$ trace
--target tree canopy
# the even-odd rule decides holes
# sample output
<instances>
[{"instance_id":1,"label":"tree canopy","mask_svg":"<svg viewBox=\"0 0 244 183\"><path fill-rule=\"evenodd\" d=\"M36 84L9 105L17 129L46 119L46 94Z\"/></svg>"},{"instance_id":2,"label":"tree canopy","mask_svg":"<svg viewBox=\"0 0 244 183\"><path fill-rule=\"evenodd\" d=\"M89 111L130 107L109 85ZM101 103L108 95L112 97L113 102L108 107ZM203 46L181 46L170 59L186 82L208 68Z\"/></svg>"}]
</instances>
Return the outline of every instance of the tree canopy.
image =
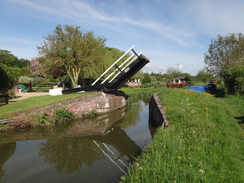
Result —
<instances>
[{"instance_id":1,"label":"tree canopy","mask_svg":"<svg viewBox=\"0 0 244 183\"><path fill-rule=\"evenodd\" d=\"M10 67L17 67L22 68L27 66L28 62L28 60L26 59L19 59L10 52L11 51L5 50L0 50L0 63L2 63Z\"/></svg>"},{"instance_id":2,"label":"tree canopy","mask_svg":"<svg viewBox=\"0 0 244 183\"><path fill-rule=\"evenodd\" d=\"M207 72L203 70L200 70L195 77L196 80L199 81L203 82L204 83L208 83L211 82L209 81L213 79L213 75L212 74Z\"/></svg>"},{"instance_id":3,"label":"tree canopy","mask_svg":"<svg viewBox=\"0 0 244 183\"><path fill-rule=\"evenodd\" d=\"M208 71L214 74L221 74L221 71L225 70L233 66L243 63L244 57L244 36L242 33L236 34L233 33L226 36L223 36L219 35L217 39L213 40L212 40L207 53L205 53L205 57L204 62L205 62L207 71Z\"/></svg>"},{"instance_id":4,"label":"tree canopy","mask_svg":"<svg viewBox=\"0 0 244 183\"><path fill-rule=\"evenodd\" d=\"M43 60L44 65L55 68L63 69L69 76L72 82L73 87L77 86L78 82L78 78L81 72L85 72L83 68L94 68L89 71L96 72L96 67L98 67L102 64L100 62L105 51L105 43L106 39L101 37L95 37L93 32L82 32L79 26L72 26L66 25L64 26L58 25L55 29L52 34L48 35L45 39L44 44L38 47L39 52L44 59Z\"/></svg>"},{"instance_id":5,"label":"tree canopy","mask_svg":"<svg viewBox=\"0 0 244 183\"><path fill-rule=\"evenodd\" d=\"M14 84L13 73L8 68L5 64L0 63L0 79L1 77L0 82L0 92L5 93L7 92L7 90L12 88Z\"/></svg>"},{"instance_id":6,"label":"tree canopy","mask_svg":"<svg viewBox=\"0 0 244 183\"><path fill-rule=\"evenodd\" d=\"M244 73L243 69L244 61L244 36L242 33L234 34L233 33L226 36L221 36L220 34L216 40L212 40L210 45L209 48L208 53L205 53L205 58L204 63L205 61L207 71L222 76L224 79L225 87L227 92L233 94L244 94Z\"/></svg>"}]
</instances>

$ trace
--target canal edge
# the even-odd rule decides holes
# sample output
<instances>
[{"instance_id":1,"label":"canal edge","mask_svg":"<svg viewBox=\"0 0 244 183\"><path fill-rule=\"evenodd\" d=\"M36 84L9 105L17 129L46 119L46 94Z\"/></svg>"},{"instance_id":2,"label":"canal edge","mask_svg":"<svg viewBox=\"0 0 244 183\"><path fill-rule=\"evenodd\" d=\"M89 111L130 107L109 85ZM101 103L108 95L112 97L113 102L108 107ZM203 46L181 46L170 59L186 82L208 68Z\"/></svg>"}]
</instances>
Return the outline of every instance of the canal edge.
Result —
<instances>
[{"instance_id":1,"label":"canal edge","mask_svg":"<svg viewBox=\"0 0 244 183\"><path fill-rule=\"evenodd\" d=\"M162 103L157 93L154 93L151 98L149 104L149 123L154 126L159 127L167 127L169 126L169 122L164 108Z\"/></svg>"}]
</instances>

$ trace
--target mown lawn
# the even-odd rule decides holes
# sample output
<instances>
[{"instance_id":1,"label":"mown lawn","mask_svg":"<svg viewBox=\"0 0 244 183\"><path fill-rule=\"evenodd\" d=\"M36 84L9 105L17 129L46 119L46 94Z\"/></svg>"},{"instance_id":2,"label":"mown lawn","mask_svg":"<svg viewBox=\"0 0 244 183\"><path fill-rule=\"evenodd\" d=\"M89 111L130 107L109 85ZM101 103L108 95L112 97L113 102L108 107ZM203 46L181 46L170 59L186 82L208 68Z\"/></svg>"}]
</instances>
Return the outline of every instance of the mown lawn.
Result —
<instances>
[{"instance_id":1,"label":"mown lawn","mask_svg":"<svg viewBox=\"0 0 244 183\"><path fill-rule=\"evenodd\" d=\"M146 182L150 183L159 182L195 182L222 182L235 183L240 182L244 182L244 147L243 143L244 137L244 131L242 127L244 113L243 109L244 101L243 97L236 97L230 96L226 98L214 98L211 94L193 92L182 89L164 89L158 94L166 107L166 112L170 122L170 127L166 128L162 128L158 130L151 143L142 156L138 157L131 167L127 176L122 177L121 182L142 183Z\"/></svg>"},{"instance_id":2,"label":"mown lawn","mask_svg":"<svg viewBox=\"0 0 244 183\"><path fill-rule=\"evenodd\" d=\"M85 92L87 93L77 94L79 93L65 95L53 96L48 96L50 95L44 96L33 97L23 100L13 103L9 103L8 105L2 106L0 108L0 119L11 118L15 116L16 114L24 111L29 110L36 108L45 106L56 103L71 99L79 97L86 95L91 94L91 92Z\"/></svg>"}]
</instances>

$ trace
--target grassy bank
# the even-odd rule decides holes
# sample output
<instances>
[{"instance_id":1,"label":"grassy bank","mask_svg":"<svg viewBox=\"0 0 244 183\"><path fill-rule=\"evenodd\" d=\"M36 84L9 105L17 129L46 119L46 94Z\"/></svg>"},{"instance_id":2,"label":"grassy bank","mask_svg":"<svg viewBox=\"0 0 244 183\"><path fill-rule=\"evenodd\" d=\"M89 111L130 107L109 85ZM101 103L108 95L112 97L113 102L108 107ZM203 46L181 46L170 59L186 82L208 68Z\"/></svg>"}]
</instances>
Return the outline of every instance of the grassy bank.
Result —
<instances>
[{"instance_id":1,"label":"grassy bank","mask_svg":"<svg viewBox=\"0 0 244 183\"><path fill-rule=\"evenodd\" d=\"M157 88L122 88L121 90L128 96L127 101L127 103L130 103L135 101L142 100L146 99L148 102L148 98L152 96L153 93L159 92L163 90L163 88L161 87Z\"/></svg>"},{"instance_id":2,"label":"grassy bank","mask_svg":"<svg viewBox=\"0 0 244 183\"><path fill-rule=\"evenodd\" d=\"M33 97L23 100L16 102L0 107L0 119L4 119L13 118L17 116L19 114L30 111L34 109L46 106L64 101L87 95L93 94L95 92L84 92L86 93L79 94L75 93L75 94L64 95L58 96L45 96ZM25 120L19 121L15 123L11 123L3 125L4 124L0 124L0 131L3 130L16 129L28 127L32 126L47 125L53 124L53 119L52 119L44 113L43 114L37 115L36 114L31 124L27 119L26 123ZM137 89L126 88L122 89L129 95L127 102L129 103L136 99L137 97L141 98L146 95L149 97L153 94L152 93L157 91L159 89ZM91 115L95 115L96 114L92 111L91 111Z\"/></svg>"},{"instance_id":3,"label":"grassy bank","mask_svg":"<svg viewBox=\"0 0 244 183\"><path fill-rule=\"evenodd\" d=\"M52 96L46 95L48 96L42 96L34 97L19 101L17 102L7 104L9 105L1 106L0 109L0 119L12 118L13 117L19 113L36 108L37 108L41 107L60 102L79 97L87 95L94 93L95 92L84 92L86 93L78 94L77 93L65 95ZM155 92L160 90L161 89L143 88L123 88L122 91L124 91L129 97L128 102L130 102L134 100L137 100L137 98L141 98L146 95L151 96L151 94Z\"/></svg>"},{"instance_id":4,"label":"grassy bank","mask_svg":"<svg viewBox=\"0 0 244 183\"><path fill-rule=\"evenodd\" d=\"M166 108L170 124L170 128L159 129L147 150L135 162L126 176L122 178L121 182L149 182L216 182L244 182L244 148L243 144L244 136L244 132L240 125L244 115L243 110L243 98L230 97L218 99L209 94L192 92L180 89L164 89L159 95Z\"/></svg>"},{"instance_id":5,"label":"grassy bank","mask_svg":"<svg viewBox=\"0 0 244 183\"><path fill-rule=\"evenodd\" d=\"M91 93L86 93L80 94L74 93L76 94L62 95L56 96L52 96L46 95L48 96L42 96L34 97L23 100L13 103L9 103L8 105L2 106L0 108L0 119L11 118L15 116L17 114L21 112L36 108L45 106L56 103L79 97L85 95L89 94Z\"/></svg>"}]
</instances>

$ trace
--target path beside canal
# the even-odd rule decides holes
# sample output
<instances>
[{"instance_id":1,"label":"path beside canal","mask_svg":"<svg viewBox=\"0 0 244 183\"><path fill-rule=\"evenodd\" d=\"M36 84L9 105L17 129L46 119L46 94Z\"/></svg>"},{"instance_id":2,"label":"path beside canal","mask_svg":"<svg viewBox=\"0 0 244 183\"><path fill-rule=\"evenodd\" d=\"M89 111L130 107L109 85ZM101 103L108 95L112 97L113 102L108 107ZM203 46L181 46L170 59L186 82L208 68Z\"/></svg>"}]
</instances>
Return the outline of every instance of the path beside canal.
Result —
<instances>
[{"instance_id":1,"label":"path beside canal","mask_svg":"<svg viewBox=\"0 0 244 183\"><path fill-rule=\"evenodd\" d=\"M28 92L26 93L17 93L14 98L9 100L9 102L15 102L29 98L38 96L42 96L49 95L49 92Z\"/></svg>"}]
</instances>

